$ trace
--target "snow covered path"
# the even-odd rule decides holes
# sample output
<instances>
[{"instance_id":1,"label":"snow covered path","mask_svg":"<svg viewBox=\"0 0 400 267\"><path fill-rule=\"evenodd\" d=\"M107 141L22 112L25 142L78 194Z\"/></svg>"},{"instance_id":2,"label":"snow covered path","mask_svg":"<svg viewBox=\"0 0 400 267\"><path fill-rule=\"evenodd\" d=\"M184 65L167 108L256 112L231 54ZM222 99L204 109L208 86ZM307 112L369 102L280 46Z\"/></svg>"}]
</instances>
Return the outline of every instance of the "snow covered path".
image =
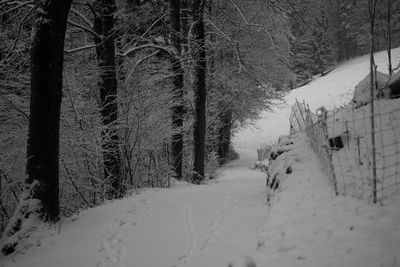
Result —
<instances>
[{"instance_id":1,"label":"snow covered path","mask_svg":"<svg viewBox=\"0 0 400 267\"><path fill-rule=\"evenodd\" d=\"M126 247L135 252L131 256L128 251L125 262L134 262L136 266L226 266L229 259L236 254L252 254L255 250L259 238L258 227L264 223L267 217L265 201L265 176L260 171L248 169L254 159L244 157L223 169L217 183L207 185L183 187L155 192L148 192L141 195L148 199L147 205L151 207L145 214L137 215L142 221L138 226L127 233ZM145 232L150 235L142 239L138 238Z\"/></svg>"},{"instance_id":2,"label":"snow covered path","mask_svg":"<svg viewBox=\"0 0 400 267\"><path fill-rule=\"evenodd\" d=\"M217 182L199 186L183 185L169 189L147 190L129 198L85 211L75 218L65 220L59 227L57 235L54 231L38 231L38 235L26 243L27 251L22 255L18 255L4 266L71 266L72 261L74 266L144 266L155 267L160 266L226 266L229 259L238 254L254 254L262 236L260 230L265 223L268 215L265 196L265 173L248 168L253 164L256 154L254 150L241 150L242 157L220 170L220 175Z\"/></svg>"},{"instance_id":3,"label":"snow covered path","mask_svg":"<svg viewBox=\"0 0 400 267\"><path fill-rule=\"evenodd\" d=\"M233 162L221 170L221 175L216 182L205 185L182 185L169 189L150 189L122 200L82 212L78 217L64 220L57 229L38 231L25 244L25 252L6 259L0 266L27 267L57 266L108 267L179 267L227 266L228 261L236 256L245 254L251 256L259 267L277 266L282 267L338 266L353 267L400 266L400 227L399 200L391 206L376 206L348 197L336 197L322 172L315 156L311 151L304 136L298 136L293 150L288 153L293 171L284 182L272 201L271 208L266 203L265 173L248 168L253 160L251 150L240 150L243 158Z\"/></svg>"}]
</instances>

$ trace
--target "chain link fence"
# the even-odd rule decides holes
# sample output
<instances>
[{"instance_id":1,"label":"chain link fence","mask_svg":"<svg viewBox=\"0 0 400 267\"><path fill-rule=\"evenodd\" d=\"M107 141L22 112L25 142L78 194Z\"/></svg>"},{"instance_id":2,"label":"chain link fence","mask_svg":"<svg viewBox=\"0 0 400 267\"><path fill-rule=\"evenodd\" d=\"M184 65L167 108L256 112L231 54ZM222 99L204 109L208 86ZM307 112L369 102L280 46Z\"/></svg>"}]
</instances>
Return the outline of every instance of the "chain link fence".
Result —
<instances>
[{"instance_id":1,"label":"chain link fence","mask_svg":"<svg viewBox=\"0 0 400 267\"><path fill-rule=\"evenodd\" d=\"M377 203L385 204L399 190L400 180L400 100L396 99L375 101L373 111L370 103L357 108L351 104L336 110L328 111L324 108L319 108L314 115L305 102L301 103L297 101L292 107L290 118L291 134L298 132L305 132L309 139L311 146L317 155L323 170L327 175L337 194L347 195Z\"/></svg>"}]
</instances>

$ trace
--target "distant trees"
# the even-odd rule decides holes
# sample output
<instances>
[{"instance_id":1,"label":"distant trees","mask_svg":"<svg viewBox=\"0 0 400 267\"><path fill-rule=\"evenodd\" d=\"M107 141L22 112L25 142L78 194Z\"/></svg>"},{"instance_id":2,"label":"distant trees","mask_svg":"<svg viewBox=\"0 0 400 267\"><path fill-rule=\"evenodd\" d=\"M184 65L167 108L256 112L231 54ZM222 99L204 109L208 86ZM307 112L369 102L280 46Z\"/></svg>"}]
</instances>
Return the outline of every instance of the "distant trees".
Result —
<instances>
[{"instance_id":1,"label":"distant trees","mask_svg":"<svg viewBox=\"0 0 400 267\"><path fill-rule=\"evenodd\" d=\"M308 81L312 76L323 73L328 68L333 65L333 57L332 48L330 42L329 27L327 14L328 12L327 7L323 1L307 0L291 4L287 7L290 24L289 40L291 45L291 67L297 76L296 80L298 84Z\"/></svg>"},{"instance_id":2,"label":"distant trees","mask_svg":"<svg viewBox=\"0 0 400 267\"><path fill-rule=\"evenodd\" d=\"M339 0L329 1L321 1L309 0L303 1L290 0L279 3L281 10L285 10L289 18L291 27L290 33L291 51L291 67L297 75L297 84L301 84L317 74L322 73L336 62L337 62L368 53L369 49L369 26L368 1ZM375 39L374 44L377 51L400 44L400 39L397 34L393 39L392 34L400 30L399 15L399 4L392 2L392 0L379 1L376 5L376 26L378 30L375 33Z\"/></svg>"},{"instance_id":3,"label":"distant trees","mask_svg":"<svg viewBox=\"0 0 400 267\"><path fill-rule=\"evenodd\" d=\"M3 235L1 251L5 254L13 253L19 240L25 233L27 224L38 219L42 221L55 222L59 219L60 208L59 203L59 143L60 113L62 97L64 46L67 18L72 1L36 1L34 6L35 12L35 20L31 50L31 90L29 124L27 146L25 191L22 195L18 206Z\"/></svg>"},{"instance_id":4,"label":"distant trees","mask_svg":"<svg viewBox=\"0 0 400 267\"><path fill-rule=\"evenodd\" d=\"M207 78L207 112L209 119L207 125L207 153L216 152L219 163L223 164L234 156L231 145L231 138L240 126L245 125L258 118L259 111L267 109L273 105L271 99L280 99L294 75L288 68L289 58L289 43L284 33L288 27L282 18L271 12L263 1L241 1L219 0L210 2L207 11L207 18L210 22L206 24L209 34L207 38L207 57L208 61ZM235 21L234 25L230 21Z\"/></svg>"}]
</instances>

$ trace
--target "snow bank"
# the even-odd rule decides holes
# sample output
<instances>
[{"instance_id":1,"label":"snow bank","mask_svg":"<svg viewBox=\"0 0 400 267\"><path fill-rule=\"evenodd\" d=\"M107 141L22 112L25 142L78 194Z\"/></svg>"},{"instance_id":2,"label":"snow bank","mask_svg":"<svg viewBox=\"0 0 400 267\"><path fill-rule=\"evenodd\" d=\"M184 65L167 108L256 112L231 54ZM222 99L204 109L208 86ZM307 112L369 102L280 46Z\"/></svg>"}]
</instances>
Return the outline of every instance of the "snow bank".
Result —
<instances>
[{"instance_id":1,"label":"snow bank","mask_svg":"<svg viewBox=\"0 0 400 267\"><path fill-rule=\"evenodd\" d=\"M276 168L271 166L271 172L276 172L285 177L271 200L271 206L268 220L261 230L263 238L259 242L257 255L255 259L259 267L275 266L284 267L299 267L322 266L326 267L347 266L373 267L380 266L399 266L400 258L398 253L400 249L400 215L399 211L400 199L386 206L371 205L350 197L335 196L326 176L322 174L317 158L313 153L304 135L298 135L294 140L291 151L283 154L276 159ZM293 170L291 174L285 174L284 168L278 167L286 164L283 162L289 162Z\"/></svg>"}]
</instances>

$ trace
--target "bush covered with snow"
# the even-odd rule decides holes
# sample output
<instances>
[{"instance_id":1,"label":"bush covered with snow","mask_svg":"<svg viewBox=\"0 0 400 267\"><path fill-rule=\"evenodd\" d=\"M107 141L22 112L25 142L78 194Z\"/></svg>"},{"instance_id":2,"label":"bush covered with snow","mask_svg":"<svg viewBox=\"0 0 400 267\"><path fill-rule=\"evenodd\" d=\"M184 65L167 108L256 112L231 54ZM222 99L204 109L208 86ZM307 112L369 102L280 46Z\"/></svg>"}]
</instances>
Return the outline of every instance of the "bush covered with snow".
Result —
<instances>
[{"instance_id":1,"label":"bush covered with snow","mask_svg":"<svg viewBox=\"0 0 400 267\"><path fill-rule=\"evenodd\" d=\"M280 187L279 186L284 179L286 179L289 174L292 173L292 169L291 165L294 158L292 151L295 145L295 141L296 135L290 136L281 136L279 137L277 145L272 148L270 153L269 162L269 166L267 172L267 176L266 185L269 189L276 190Z\"/></svg>"},{"instance_id":2,"label":"bush covered with snow","mask_svg":"<svg viewBox=\"0 0 400 267\"><path fill-rule=\"evenodd\" d=\"M258 148L257 149L257 160L259 161L263 161L263 160L268 158L269 156L270 151L272 147L271 145L265 144L262 147Z\"/></svg>"}]
</instances>

